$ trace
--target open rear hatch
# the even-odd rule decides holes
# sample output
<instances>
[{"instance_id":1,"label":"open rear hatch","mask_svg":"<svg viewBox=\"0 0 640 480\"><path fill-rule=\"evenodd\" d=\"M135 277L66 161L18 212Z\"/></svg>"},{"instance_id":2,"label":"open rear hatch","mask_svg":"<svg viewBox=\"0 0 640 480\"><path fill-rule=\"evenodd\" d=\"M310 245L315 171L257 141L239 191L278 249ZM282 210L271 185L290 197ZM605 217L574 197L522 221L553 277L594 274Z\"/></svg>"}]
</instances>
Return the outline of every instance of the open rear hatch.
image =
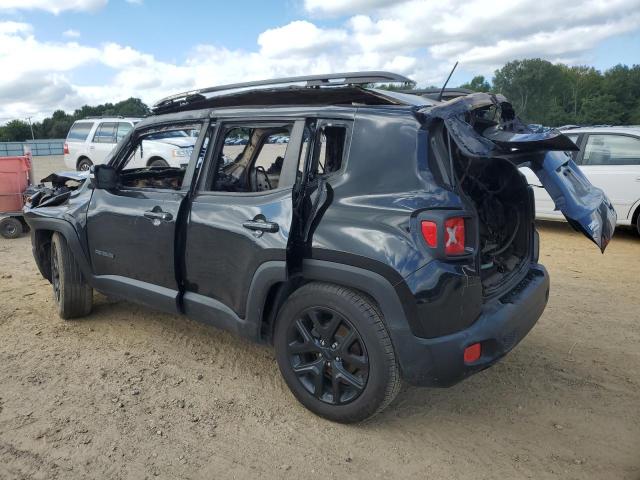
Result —
<instances>
[{"instance_id":1,"label":"open rear hatch","mask_svg":"<svg viewBox=\"0 0 640 480\"><path fill-rule=\"evenodd\" d=\"M534 130L516 117L512 107L503 96L484 93L475 93L449 101L433 107L427 107L419 110L427 127L443 122L450 137L461 154L469 160L491 162L498 159L507 160L516 167L528 166L536 174L542 185L554 200L556 208L561 211L572 226L594 242L603 253L613 235L616 223L616 214L611 203L602 190L592 185L573 161L567 152L577 150L577 146L567 137L557 130L547 129ZM456 177L453 159L450 159L452 177ZM476 197L476 204L482 199Z\"/></svg>"}]
</instances>

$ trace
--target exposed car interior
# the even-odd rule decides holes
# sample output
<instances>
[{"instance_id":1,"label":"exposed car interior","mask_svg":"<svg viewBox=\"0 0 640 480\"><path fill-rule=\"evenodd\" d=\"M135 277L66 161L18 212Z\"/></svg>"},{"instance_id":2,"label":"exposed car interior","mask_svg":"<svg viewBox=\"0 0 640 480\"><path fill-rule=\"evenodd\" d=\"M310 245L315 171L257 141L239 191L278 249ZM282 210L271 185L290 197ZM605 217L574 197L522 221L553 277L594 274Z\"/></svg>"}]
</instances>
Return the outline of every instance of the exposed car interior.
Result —
<instances>
[{"instance_id":1,"label":"exposed car interior","mask_svg":"<svg viewBox=\"0 0 640 480\"><path fill-rule=\"evenodd\" d=\"M220 153L211 191L242 192L259 192L272 190L278 188L280 176L289 142L292 124L274 127L234 127L227 130L224 137L223 146Z\"/></svg>"}]
</instances>

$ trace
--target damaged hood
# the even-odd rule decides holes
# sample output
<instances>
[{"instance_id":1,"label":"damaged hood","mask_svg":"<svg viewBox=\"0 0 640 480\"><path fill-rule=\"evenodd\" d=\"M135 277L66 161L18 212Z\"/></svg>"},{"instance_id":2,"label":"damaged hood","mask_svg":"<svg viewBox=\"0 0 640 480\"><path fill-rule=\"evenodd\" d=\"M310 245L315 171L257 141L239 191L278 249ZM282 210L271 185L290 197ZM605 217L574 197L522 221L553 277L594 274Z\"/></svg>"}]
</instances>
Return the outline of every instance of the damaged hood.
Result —
<instances>
[{"instance_id":1,"label":"damaged hood","mask_svg":"<svg viewBox=\"0 0 640 480\"><path fill-rule=\"evenodd\" d=\"M27 191L27 200L25 208L29 209L39 207L56 206L68 201L72 194L83 188L87 183L86 181L89 177L89 171L84 171L80 172L74 171L66 171L64 172L53 173L42 179L39 185L30 187ZM51 187L47 186L46 183L51 183Z\"/></svg>"},{"instance_id":2,"label":"damaged hood","mask_svg":"<svg viewBox=\"0 0 640 480\"><path fill-rule=\"evenodd\" d=\"M475 93L427 108L420 109L419 113L427 126L436 121L443 121L450 136L463 155L474 158L504 158L519 166L528 166L536 175L553 200L557 209L561 211L572 227L594 242L603 253L613 235L617 218L613 206L603 191L591 184L567 152L579 149L567 136L552 128L534 128L519 120L510 104L504 96L485 93ZM493 117L498 111L500 115L496 122Z\"/></svg>"}]
</instances>

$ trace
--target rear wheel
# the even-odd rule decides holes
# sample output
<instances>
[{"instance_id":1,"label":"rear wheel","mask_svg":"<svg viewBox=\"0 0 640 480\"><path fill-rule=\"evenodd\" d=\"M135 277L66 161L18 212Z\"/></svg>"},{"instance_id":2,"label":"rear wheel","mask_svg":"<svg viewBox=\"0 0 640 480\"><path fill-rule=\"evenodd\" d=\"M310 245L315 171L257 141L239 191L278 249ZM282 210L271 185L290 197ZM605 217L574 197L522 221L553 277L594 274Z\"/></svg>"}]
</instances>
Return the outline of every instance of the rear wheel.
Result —
<instances>
[{"instance_id":1,"label":"rear wheel","mask_svg":"<svg viewBox=\"0 0 640 480\"><path fill-rule=\"evenodd\" d=\"M636 216L636 231L639 236L640 234L640 210Z\"/></svg>"},{"instance_id":2,"label":"rear wheel","mask_svg":"<svg viewBox=\"0 0 640 480\"><path fill-rule=\"evenodd\" d=\"M372 300L359 292L336 285L324 283L311 283L302 287L291 295L279 313L274 338L277 360L283 377L296 398L307 408L318 415L337 422L350 423L364 420L378 413L391 403L399 390L400 380L396 356L380 312Z\"/></svg>"},{"instance_id":3,"label":"rear wheel","mask_svg":"<svg viewBox=\"0 0 640 480\"><path fill-rule=\"evenodd\" d=\"M17 218L13 217L9 217L0 221L0 233L4 238L11 239L18 238L23 232L23 226L21 222Z\"/></svg>"},{"instance_id":4,"label":"rear wheel","mask_svg":"<svg viewBox=\"0 0 640 480\"><path fill-rule=\"evenodd\" d=\"M77 165L77 170L80 171L88 171L93 164L88 158L84 158L80 159Z\"/></svg>"},{"instance_id":5,"label":"rear wheel","mask_svg":"<svg viewBox=\"0 0 640 480\"><path fill-rule=\"evenodd\" d=\"M60 317L64 319L70 319L84 316L90 313L92 306L93 289L85 281L78 265L63 236L54 232L51 243L51 281L53 289L54 299L57 305Z\"/></svg>"},{"instance_id":6,"label":"rear wheel","mask_svg":"<svg viewBox=\"0 0 640 480\"><path fill-rule=\"evenodd\" d=\"M150 161L149 166L152 167L167 167L170 165L164 159L160 158L157 158Z\"/></svg>"}]
</instances>

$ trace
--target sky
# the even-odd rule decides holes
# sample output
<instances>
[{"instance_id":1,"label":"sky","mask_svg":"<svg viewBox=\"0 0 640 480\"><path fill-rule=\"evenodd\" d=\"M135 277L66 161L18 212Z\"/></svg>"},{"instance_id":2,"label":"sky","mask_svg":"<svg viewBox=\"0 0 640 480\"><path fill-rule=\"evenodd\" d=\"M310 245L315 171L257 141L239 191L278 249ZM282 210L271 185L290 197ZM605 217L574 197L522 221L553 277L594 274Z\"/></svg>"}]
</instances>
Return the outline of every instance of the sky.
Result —
<instances>
[{"instance_id":1,"label":"sky","mask_svg":"<svg viewBox=\"0 0 640 480\"><path fill-rule=\"evenodd\" d=\"M640 64L640 0L575 1L539 0L280 0L276 1L156 0L0 0L0 124L15 118L43 118L59 108L69 112L85 104L114 103L134 95L151 104L168 95L207 86L285 76L365 70L388 70L409 76L421 86L441 85L456 60L461 62L449 85L456 86L479 74L491 78L494 71L509 60L538 57L574 65L593 65L601 71L617 64Z\"/></svg>"}]
</instances>

